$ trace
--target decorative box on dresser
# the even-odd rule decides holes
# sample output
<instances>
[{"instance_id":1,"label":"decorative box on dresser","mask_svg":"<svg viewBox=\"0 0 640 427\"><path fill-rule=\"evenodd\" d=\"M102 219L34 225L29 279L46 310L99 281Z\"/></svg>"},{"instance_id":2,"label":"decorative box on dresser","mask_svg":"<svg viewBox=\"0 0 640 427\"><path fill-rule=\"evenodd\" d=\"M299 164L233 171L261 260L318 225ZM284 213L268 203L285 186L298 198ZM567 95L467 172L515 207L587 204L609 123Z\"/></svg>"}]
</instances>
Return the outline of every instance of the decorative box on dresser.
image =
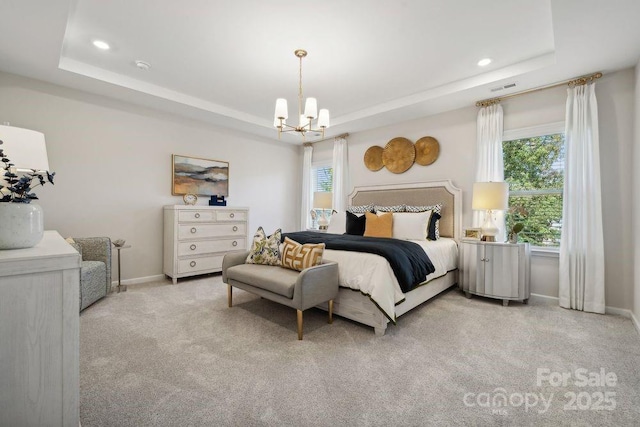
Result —
<instances>
[{"instance_id":1,"label":"decorative box on dresser","mask_svg":"<svg viewBox=\"0 0 640 427\"><path fill-rule=\"evenodd\" d=\"M519 300L526 304L530 296L530 247L528 243L518 243L514 244L508 243L486 242L478 240L461 240L460 245L459 280L461 288L469 298L472 294L504 300L502 305L507 306L510 300Z\"/></svg>"},{"instance_id":2,"label":"decorative box on dresser","mask_svg":"<svg viewBox=\"0 0 640 427\"><path fill-rule=\"evenodd\" d=\"M164 274L172 278L174 284L178 283L176 279L197 275L222 271L222 261L226 253L236 251L244 251L247 247L247 225L249 213L248 208L187 205L171 205L164 207Z\"/></svg>"},{"instance_id":3,"label":"decorative box on dresser","mask_svg":"<svg viewBox=\"0 0 640 427\"><path fill-rule=\"evenodd\" d=\"M0 251L0 426L79 426L79 323L80 255L55 231L45 231L42 241L32 248Z\"/></svg>"}]
</instances>

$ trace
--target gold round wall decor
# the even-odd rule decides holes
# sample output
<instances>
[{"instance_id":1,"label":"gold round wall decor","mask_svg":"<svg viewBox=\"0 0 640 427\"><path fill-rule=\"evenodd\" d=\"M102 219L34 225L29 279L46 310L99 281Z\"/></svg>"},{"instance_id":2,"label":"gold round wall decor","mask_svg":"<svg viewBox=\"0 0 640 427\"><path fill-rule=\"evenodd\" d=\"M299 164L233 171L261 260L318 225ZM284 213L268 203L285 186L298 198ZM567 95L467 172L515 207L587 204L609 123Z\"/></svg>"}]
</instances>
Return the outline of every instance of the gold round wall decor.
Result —
<instances>
[{"instance_id":1,"label":"gold round wall decor","mask_svg":"<svg viewBox=\"0 0 640 427\"><path fill-rule=\"evenodd\" d=\"M405 172L413 165L416 154L416 151L412 142L406 138L401 137L397 137L390 140L385 147L382 154L382 160L385 166L390 172L398 174Z\"/></svg>"},{"instance_id":2,"label":"gold round wall decor","mask_svg":"<svg viewBox=\"0 0 640 427\"><path fill-rule=\"evenodd\" d=\"M382 156L383 152L383 148L379 146L370 146L366 151L364 155L364 162L367 168L372 171L378 171L384 167Z\"/></svg>"},{"instance_id":3,"label":"gold round wall decor","mask_svg":"<svg viewBox=\"0 0 640 427\"><path fill-rule=\"evenodd\" d=\"M425 166L429 165L435 162L438 157L439 153L439 145L438 141L434 138L430 136L426 136L419 139L415 144L415 162L420 165Z\"/></svg>"}]
</instances>

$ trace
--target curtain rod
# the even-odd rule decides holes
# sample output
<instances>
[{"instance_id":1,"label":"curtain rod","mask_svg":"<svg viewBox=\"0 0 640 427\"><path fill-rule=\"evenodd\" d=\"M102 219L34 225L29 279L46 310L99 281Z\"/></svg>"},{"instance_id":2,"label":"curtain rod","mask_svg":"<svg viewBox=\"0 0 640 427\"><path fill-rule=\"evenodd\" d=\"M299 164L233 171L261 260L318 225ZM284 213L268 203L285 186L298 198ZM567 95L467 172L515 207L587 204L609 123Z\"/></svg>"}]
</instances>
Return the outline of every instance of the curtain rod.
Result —
<instances>
[{"instance_id":1,"label":"curtain rod","mask_svg":"<svg viewBox=\"0 0 640 427\"><path fill-rule=\"evenodd\" d=\"M321 142L332 139L339 138L347 138L349 135L349 133L342 133L344 134L337 135L333 137L325 138L320 140L316 140L311 142L307 142L303 143L303 146L310 146L316 143Z\"/></svg>"},{"instance_id":2,"label":"curtain rod","mask_svg":"<svg viewBox=\"0 0 640 427\"><path fill-rule=\"evenodd\" d=\"M500 97L493 98L477 101L475 105L478 107L484 107L500 103L502 100L518 96L540 91L565 85L572 87L586 84L594 81L604 76L600 71L591 75L577 78L549 85L517 92Z\"/></svg>"}]
</instances>

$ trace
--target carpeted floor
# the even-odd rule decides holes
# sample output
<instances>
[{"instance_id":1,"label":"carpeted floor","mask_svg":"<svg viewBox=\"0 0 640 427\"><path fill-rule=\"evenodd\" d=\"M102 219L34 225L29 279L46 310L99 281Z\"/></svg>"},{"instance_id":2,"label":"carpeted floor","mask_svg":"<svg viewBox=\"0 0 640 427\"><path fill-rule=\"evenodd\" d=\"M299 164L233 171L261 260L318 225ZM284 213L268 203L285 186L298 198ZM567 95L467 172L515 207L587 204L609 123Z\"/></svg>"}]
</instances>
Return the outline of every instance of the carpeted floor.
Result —
<instances>
[{"instance_id":1,"label":"carpeted floor","mask_svg":"<svg viewBox=\"0 0 640 427\"><path fill-rule=\"evenodd\" d=\"M305 312L305 340L297 341L295 311L236 289L233 308L226 307L226 288L219 275L179 282L176 287L165 281L129 287L128 292L111 295L84 311L80 319L80 411L82 426L315 426L536 425L592 425L631 426L640 424L640 337L628 318L587 314L540 303L501 305L501 301L475 297L468 300L454 288L400 318L397 326L390 325L385 336L375 336L372 329L338 317L332 326L326 323L326 313L316 309ZM602 386L601 369L607 374Z\"/></svg>"}]
</instances>

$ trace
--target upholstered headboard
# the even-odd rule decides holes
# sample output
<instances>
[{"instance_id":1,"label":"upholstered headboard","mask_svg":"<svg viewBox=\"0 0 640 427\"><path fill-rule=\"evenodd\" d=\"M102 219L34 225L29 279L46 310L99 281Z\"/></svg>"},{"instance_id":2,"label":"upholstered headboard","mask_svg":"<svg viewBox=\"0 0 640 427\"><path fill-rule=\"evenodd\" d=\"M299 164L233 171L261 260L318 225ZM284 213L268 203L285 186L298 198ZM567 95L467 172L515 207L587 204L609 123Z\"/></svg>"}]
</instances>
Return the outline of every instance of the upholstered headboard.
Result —
<instances>
[{"instance_id":1,"label":"upholstered headboard","mask_svg":"<svg viewBox=\"0 0 640 427\"><path fill-rule=\"evenodd\" d=\"M440 223L440 235L444 237L452 237L459 241L461 237L462 207L462 190L454 186L450 180L419 183L387 185L356 187L349 197L349 205L365 205L370 204L388 206L401 204L412 205L433 205L439 203L443 204Z\"/></svg>"}]
</instances>

